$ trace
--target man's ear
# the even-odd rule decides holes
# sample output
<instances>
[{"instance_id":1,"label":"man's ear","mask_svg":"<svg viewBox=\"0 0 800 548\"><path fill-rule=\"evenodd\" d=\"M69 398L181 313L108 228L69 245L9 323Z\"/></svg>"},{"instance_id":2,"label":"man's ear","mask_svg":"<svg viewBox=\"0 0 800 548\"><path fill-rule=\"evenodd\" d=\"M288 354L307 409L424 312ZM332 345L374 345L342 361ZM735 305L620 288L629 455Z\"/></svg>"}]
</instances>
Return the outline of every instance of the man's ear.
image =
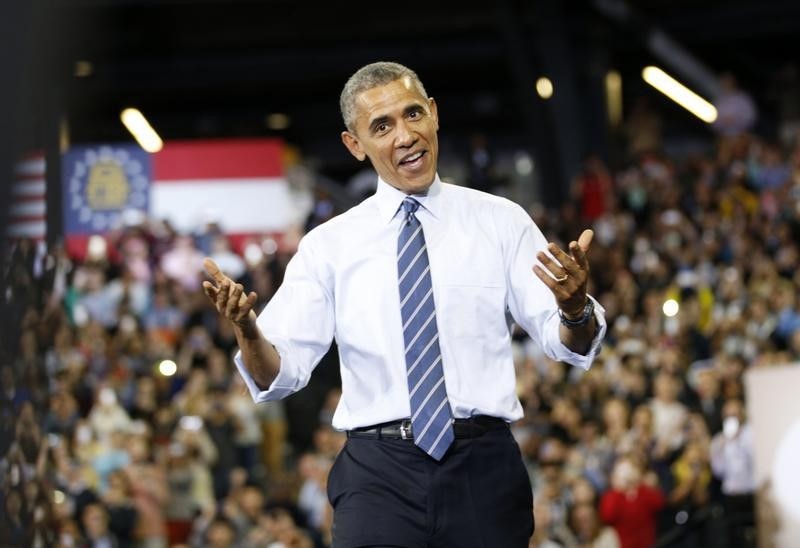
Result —
<instances>
[{"instance_id":1,"label":"man's ear","mask_svg":"<svg viewBox=\"0 0 800 548\"><path fill-rule=\"evenodd\" d=\"M355 134L349 131L342 131L341 138L343 143L349 151L357 160L362 161L366 158L366 155L362 148L359 140Z\"/></svg>"},{"instance_id":2,"label":"man's ear","mask_svg":"<svg viewBox=\"0 0 800 548\"><path fill-rule=\"evenodd\" d=\"M439 126L438 108L434 98L431 97L428 99L431 116L435 122L436 129L438 132Z\"/></svg>"}]
</instances>

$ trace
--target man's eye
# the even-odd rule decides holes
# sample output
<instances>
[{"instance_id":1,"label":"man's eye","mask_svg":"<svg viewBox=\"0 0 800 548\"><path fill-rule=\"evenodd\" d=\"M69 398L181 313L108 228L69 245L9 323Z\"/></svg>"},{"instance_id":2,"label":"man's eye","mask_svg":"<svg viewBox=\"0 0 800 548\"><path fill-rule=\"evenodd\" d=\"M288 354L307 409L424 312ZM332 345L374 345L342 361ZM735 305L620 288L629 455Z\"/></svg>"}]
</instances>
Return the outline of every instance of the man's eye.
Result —
<instances>
[{"instance_id":1,"label":"man's eye","mask_svg":"<svg viewBox=\"0 0 800 548\"><path fill-rule=\"evenodd\" d=\"M414 119L418 118L420 115L421 114L417 111L413 111L409 113L409 118Z\"/></svg>"},{"instance_id":2,"label":"man's eye","mask_svg":"<svg viewBox=\"0 0 800 548\"><path fill-rule=\"evenodd\" d=\"M388 128L388 125L386 124L378 124L380 125L376 126L376 131L377 133L381 133L385 132Z\"/></svg>"}]
</instances>

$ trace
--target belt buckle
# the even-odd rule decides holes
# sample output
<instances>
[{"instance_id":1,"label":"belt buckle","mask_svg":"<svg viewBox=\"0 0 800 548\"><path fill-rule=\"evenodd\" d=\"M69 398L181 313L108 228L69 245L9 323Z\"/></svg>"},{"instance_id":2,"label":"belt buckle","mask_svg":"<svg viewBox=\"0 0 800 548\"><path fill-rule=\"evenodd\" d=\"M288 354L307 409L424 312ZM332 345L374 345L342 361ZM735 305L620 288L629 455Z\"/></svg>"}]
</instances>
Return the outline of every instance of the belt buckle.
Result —
<instances>
[{"instance_id":1,"label":"belt buckle","mask_svg":"<svg viewBox=\"0 0 800 548\"><path fill-rule=\"evenodd\" d=\"M401 439L406 440L413 439L412 425L410 420L403 420L400 424L400 435Z\"/></svg>"}]
</instances>

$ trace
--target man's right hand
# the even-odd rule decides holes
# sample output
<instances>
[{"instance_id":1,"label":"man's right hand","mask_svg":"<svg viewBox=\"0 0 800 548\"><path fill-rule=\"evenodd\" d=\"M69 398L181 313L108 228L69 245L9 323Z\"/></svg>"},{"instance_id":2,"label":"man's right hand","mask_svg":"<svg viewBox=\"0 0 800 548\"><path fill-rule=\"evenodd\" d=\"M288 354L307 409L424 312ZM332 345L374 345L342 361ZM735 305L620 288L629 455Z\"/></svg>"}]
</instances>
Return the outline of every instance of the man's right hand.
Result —
<instances>
[{"instance_id":1,"label":"man's right hand","mask_svg":"<svg viewBox=\"0 0 800 548\"><path fill-rule=\"evenodd\" d=\"M225 318L233 322L235 326L239 327L247 333L255 330L257 316L253 308L258 296L254 291L245 295L243 286L237 283L222 273L217 264L211 259L207 257L203 262L204 269L214 282L204 281L202 285L205 293L213 303L219 313Z\"/></svg>"}]
</instances>

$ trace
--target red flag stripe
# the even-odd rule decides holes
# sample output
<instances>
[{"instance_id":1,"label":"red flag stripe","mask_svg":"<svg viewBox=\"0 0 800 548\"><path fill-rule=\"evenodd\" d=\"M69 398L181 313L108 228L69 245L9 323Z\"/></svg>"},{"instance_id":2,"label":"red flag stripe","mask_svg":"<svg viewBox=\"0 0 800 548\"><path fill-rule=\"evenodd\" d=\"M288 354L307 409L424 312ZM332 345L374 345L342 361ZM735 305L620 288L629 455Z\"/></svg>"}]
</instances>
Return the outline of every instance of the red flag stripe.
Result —
<instances>
[{"instance_id":1,"label":"red flag stripe","mask_svg":"<svg viewBox=\"0 0 800 548\"><path fill-rule=\"evenodd\" d=\"M216 179L241 179L263 177L279 177L283 174L282 159L282 141L275 139L229 139L227 140L175 141L167 142L161 151L153 155L153 179L159 183L178 182L185 180Z\"/></svg>"},{"instance_id":2,"label":"red flag stripe","mask_svg":"<svg viewBox=\"0 0 800 548\"><path fill-rule=\"evenodd\" d=\"M14 196L14 204L26 204L36 202L45 202L45 194L18 195L19 195Z\"/></svg>"},{"instance_id":3,"label":"red flag stripe","mask_svg":"<svg viewBox=\"0 0 800 548\"><path fill-rule=\"evenodd\" d=\"M20 183L35 182L41 181L45 180L45 172L37 172L35 173L19 174L15 174L14 180Z\"/></svg>"},{"instance_id":4,"label":"red flag stripe","mask_svg":"<svg viewBox=\"0 0 800 548\"><path fill-rule=\"evenodd\" d=\"M42 221L46 220L46 216L42 214L43 215L10 215L11 225L15 224Z\"/></svg>"}]
</instances>

